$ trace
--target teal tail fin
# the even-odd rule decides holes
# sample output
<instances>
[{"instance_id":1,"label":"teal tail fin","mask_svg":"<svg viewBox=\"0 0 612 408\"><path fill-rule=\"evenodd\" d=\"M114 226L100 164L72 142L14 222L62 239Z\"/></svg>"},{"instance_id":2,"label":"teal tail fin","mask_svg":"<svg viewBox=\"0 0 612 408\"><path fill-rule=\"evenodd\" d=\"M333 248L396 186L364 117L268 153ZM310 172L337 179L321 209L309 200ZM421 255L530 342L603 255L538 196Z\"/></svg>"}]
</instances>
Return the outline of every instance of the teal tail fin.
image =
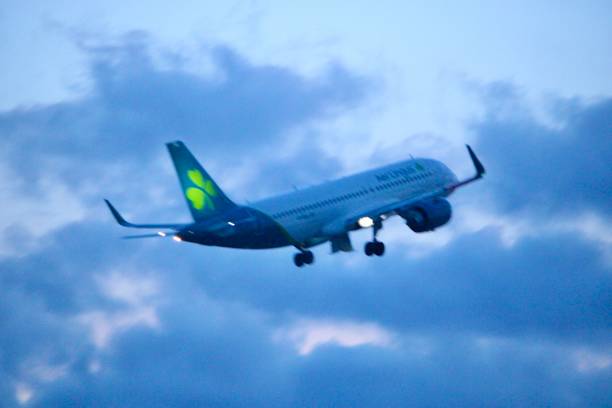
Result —
<instances>
[{"instance_id":1,"label":"teal tail fin","mask_svg":"<svg viewBox=\"0 0 612 408\"><path fill-rule=\"evenodd\" d=\"M223 192L215 182L181 141L176 141L166 144L179 178L181 187L191 213L195 221L200 221L215 214L236 206Z\"/></svg>"}]
</instances>

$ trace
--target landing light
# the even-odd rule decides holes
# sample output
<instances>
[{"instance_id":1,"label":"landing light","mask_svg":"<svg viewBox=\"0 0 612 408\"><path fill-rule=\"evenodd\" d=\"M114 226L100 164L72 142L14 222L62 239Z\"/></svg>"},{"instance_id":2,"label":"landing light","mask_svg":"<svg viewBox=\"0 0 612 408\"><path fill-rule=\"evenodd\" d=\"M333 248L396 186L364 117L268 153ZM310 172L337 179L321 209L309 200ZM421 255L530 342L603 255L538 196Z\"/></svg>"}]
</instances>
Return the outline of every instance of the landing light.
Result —
<instances>
[{"instance_id":1,"label":"landing light","mask_svg":"<svg viewBox=\"0 0 612 408\"><path fill-rule=\"evenodd\" d=\"M235 223L231 221L228 221L227 224L233 227L235 226Z\"/></svg>"},{"instance_id":2,"label":"landing light","mask_svg":"<svg viewBox=\"0 0 612 408\"><path fill-rule=\"evenodd\" d=\"M172 238L173 240L177 242L181 242L182 240L179 236L175 235Z\"/></svg>"},{"instance_id":3,"label":"landing light","mask_svg":"<svg viewBox=\"0 0 612 408\"><path fill-rule=\"evenodd\" d=\"M161 237L165 237L167 234L164 232L160 232L162 231L156 233Z\"/></svg>"},{"instance_id":4,"label":"landing light","mask_svg":"<svg viewBox=\"0 0 612 408\"><path fill-rule=\"evenodd\" d=\"M374 224L374 222L372 218L367 216L363 217L361 217L358 221L358 225L362 228L368 228L373 226Z\"/></svg>"}]
</instances>

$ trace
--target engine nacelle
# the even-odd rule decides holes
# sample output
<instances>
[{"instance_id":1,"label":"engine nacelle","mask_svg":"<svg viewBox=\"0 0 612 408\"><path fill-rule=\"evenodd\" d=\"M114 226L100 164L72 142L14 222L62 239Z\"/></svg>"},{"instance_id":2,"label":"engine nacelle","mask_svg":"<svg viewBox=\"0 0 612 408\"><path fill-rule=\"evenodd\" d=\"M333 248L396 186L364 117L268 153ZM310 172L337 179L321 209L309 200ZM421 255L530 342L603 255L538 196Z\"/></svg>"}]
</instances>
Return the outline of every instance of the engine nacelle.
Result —
<instances>
[{"instance_id":1,"label":"engine nacelle","mask_svg":"<svg viewBox=\"0 0 612 408\"><path fill-rule=\"evenodd\" d=\"M417 233L431 231L445 224L450 220L452 212L451 206L449 202L442 198L436 198L430 200L424 201L396 211L398 215L405 219L408 226L411 230Z\"/></svg>"}]
</instances>

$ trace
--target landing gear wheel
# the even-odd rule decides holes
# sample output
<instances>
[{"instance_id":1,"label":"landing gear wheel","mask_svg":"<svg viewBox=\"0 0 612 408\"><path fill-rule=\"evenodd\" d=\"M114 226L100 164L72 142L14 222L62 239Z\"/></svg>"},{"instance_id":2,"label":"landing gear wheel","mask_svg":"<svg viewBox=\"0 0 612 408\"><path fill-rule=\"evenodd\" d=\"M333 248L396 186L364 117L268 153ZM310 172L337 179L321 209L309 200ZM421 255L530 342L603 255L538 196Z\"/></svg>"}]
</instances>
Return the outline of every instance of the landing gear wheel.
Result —
<instances>
[{"instance_id":1,"label":"landing gear wheel","mask_svg":"<svg viewBox=\"0 0 612 408\"><path fill-rule=\"evenodd\" d=\"M294 264L298 267L302 267L304 264L303 254L301 252L294 255Z\"/></svg>"},{"instance_id":2,"label":"landing gear wheel","mask_svg":"<svg viewBox=\"0 0 612 408\"><path fill-rule=\"evenodd\" d=\"M294 257L294 263L297 267L301 267L305 265L309 265L313 263L314 261L314 254L310 251L303 251L305 252L300 252L295 254Z\"/></svg>"},{"instance_id":3,"label":"landing gear wheel","mask_svg":"<svg viewBox=\"0 0 612 408\"><path fill-rule=\"evenodd\" d=\"M373 256L371 255L381 256L384 254L385 250L385 246L383 242L377 241L370 241L365 244L364 251L367 256Z\"/></svg>"},{"instance_id":4,"label":"landing gear wheel","mask_svg":"<svg viewBox=\"0 0 612 408\"><path fill-rule=\"evenodd\" d=\"M374 254L377 256L381 256L384 254L385 250L385 246L383 242L377 241L375 242L374 243Z\"/></svg>"},{"instance_id":5,"label":"landing gear wheel","mask_svg":"<svg viewBox=\"0 0 612 408\"><path fill-rule=\"evenodd\" d=\"M302 253L303 260L305 264L309 265L313 263L314 261L314 254L310 251L306 251Z\"/></svg>"}]
</instances>

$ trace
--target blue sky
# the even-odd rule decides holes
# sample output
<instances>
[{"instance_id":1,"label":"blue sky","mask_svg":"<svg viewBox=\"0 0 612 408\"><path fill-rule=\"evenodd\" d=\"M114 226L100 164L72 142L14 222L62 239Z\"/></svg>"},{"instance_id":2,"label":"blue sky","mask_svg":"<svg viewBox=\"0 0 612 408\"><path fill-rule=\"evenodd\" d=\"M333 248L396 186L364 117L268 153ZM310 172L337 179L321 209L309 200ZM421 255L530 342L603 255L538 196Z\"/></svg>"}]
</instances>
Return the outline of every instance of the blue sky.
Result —
<instances>
[{"instance_id":1,"label":"blue sky","mask_svg":"<svg viewBox=\"0 0 612 408\"><path fill-rule=\"evenodd\" d=\"M183 3L109 1L99 5L10 1L0 7L1 58L0 129L0 406L36 406L603 406L611 404L612 360L612 167L611 7L608 2L466 2L450 6L441 2L313 2L296 7L285 2ZM444 160L461 177L473 171L462 145L472 143L488 170L486 179L453 195L454 220L434 233L415 235L398 219L389 220L380 236L389 245L385 258L371 259L360 253L329 255L327 245L315 249L316 265L299 271L291 263L292 250L240 251L180 244L164 240L123 241L101 198L110 198L131 220L187 221L187 211L163 142L183 139L232 198L245 202L405 158L411 154ZM366 230L352 234L358 249L370 237Z\"/></svg>"}]
</instances>

